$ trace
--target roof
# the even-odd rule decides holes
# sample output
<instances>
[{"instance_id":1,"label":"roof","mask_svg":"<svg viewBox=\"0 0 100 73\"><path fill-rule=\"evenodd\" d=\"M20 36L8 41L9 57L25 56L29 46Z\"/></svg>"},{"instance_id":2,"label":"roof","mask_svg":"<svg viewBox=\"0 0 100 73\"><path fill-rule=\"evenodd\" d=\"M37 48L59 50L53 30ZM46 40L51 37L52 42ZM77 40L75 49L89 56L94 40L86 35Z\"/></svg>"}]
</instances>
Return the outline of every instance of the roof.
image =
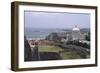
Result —
<instances>
[{"instance_id":1,"label":"roof","mask_svg":"<svg viewBox=\"0 0 100 73\"><path fill-rule=\"evenodd\" d=\"M76 31L80 31L80 29L76 26L71 30Z\"/></svg>"}]
</instances>

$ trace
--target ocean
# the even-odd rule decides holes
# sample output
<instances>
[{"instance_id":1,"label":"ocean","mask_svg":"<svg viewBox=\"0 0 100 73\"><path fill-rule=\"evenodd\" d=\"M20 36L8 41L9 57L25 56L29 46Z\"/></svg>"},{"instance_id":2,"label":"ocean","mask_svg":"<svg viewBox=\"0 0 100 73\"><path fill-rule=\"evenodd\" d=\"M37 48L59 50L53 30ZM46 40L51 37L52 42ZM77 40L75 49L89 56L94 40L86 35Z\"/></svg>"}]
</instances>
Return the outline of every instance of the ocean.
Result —
<instances>
[{"instance_id":1,"label":"ocean","mask_svg":"<svg viewBox=\"0 0 100 73\"><path fill-rule=\"evenodd\" d=\"M27 39L31 39L36 40L45 39L47 35L48 36L50 33L55 32L66 32L62 29L54 29L48 28L50 29L42 28L25 28L24 31L24 33Z\"/></svg>"}]
</instances>

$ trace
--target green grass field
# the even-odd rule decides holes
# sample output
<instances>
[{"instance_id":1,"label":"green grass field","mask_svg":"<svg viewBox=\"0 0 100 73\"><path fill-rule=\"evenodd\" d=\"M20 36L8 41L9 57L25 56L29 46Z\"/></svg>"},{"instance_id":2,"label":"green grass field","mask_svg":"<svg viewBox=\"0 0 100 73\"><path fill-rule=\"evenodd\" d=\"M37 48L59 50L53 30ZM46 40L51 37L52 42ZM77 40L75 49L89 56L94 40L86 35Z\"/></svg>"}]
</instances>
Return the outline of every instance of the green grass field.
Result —
<instances>
[{"instance_id":1,"label":"green grass field","mask_svg":"<svg viewBox=\"0 0 100 73\"><path fill-rule=\"evenodd\" d=\"M57 46L45 45L39 45L39 52L57 52L55 53L62 51L63 51L65 50ZM76 51L69 51L67 52L68 51L64 52L61 54L62 59L80 59L81 58L79 54L78 55Z\"/></svg>"},{"instance_id":2,"label":"green grass field","mask_svg":"<svg viewBox=\"0 0 100 73\"><path fill-rule=\"evenodd\" d=\"M78 53L74 51L70 52L66 52L62 53L62 59L80 59L81 58L80 55L76 54Z\"/></svg>"},{"instance_id":3,"label":"green grass field","mask_svg":"<svg viewBox=\"0 0 100 73\"><path fill-rule=\"evenodd\" d=\"M39 52L56 52L63 51L63 49L57 46L45 45L40 45L39 48Z\"/></svg>"}]
</instances>

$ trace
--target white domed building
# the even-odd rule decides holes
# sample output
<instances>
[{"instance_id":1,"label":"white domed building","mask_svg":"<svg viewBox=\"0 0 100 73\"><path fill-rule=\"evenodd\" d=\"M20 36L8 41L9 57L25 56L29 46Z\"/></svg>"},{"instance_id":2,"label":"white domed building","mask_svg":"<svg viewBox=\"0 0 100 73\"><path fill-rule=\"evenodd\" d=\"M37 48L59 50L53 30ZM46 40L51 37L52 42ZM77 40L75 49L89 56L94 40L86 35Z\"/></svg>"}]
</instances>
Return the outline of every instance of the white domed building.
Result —
<instances>
[{"instance_id":1,"label":"white domed building","mask_svg":"<svg viewBox=\"0 0 100 73\"><path fill-rule=\"evenodd\" d=\"M72 39L73 40L84 40L85 38L85 36L81 34L80 29L80 27L79 29L76 25L72 30L72 35L71 33Z\"/></svg>"},{"instance_id":2,"label":"white domed building","mask_svg":"<svg viewBox=\"0 0 100 73\"><path fill-rule=\"evenodd\" d=\"M80 31L80 29L76 26L71 30L74 31Z\"/></svg>"}]
</instances>

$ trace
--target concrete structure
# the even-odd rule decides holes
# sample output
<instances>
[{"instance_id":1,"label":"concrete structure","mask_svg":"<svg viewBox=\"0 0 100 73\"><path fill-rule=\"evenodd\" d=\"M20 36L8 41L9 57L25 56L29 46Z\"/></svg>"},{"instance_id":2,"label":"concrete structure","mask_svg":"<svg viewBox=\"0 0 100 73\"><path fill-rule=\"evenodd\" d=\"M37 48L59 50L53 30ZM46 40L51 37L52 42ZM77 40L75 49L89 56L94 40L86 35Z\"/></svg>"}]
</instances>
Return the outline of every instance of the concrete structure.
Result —
<instances>
[{"instance_id":1,"label":"concrete structure","mask_svg":"<svg viewBox=\"0 0 100 73\"><path fill-rule=\"evenodd\" d=\"M70 32L63 33L63 35L60 35L62 43L63 42L71 41L78 40L76 41L85 40L86 33L81 33L80 28L79 29L76 25ZM58 34L59 34L59 33L58 32ZM63 38L64 37L66 38Z\"/></svg>"},{"instance_id":2,"label":"concrete structure","mask_svg":"<svg viewBox=\"0 0 100 73\"><path fill-rule=\"evenodd\" d=\"M24 38L24 48L25 46L24 51L24 61L38 61L39 59L38 47L38 43L33 40L27 40L25 36Z\"/></svg>"},{"instance_id":3,"label":"concrete structure","mask_svg":"<svg viewBox=\"0 0 100 73\"><path fill-rule=\"evenodd\" d=\"M88 31L85 31L85 32L80 30L81 29L76 26L72 30L66 31L65 32L55 32L56 33L56 41L58 39L57 37L59 37L61 41L60 41L65 43L69 41L79 41L80 42L81 41L83 43L84 40L86 40L86 35L88 35ZM55 36L55 34L51 33L47 38L47 40L50 40L53 41L55 39L54 36ZM88 41L88 42L90 42ZM81 40L82 40L82 41ZM87 42L86 43L87 43Z\"/></svg>"},{"instance_id":4,"label":"concrete structure","mask_svg":"<svg viewBox=\"0 0 100 73\"><path fill-rule=\"evenodd\" d=\"M84 40L85 39L85 35L81 33L80 29L76 26L72 29L72 35L71 33L72 40Z\"/></svg>"}]
</instances>

